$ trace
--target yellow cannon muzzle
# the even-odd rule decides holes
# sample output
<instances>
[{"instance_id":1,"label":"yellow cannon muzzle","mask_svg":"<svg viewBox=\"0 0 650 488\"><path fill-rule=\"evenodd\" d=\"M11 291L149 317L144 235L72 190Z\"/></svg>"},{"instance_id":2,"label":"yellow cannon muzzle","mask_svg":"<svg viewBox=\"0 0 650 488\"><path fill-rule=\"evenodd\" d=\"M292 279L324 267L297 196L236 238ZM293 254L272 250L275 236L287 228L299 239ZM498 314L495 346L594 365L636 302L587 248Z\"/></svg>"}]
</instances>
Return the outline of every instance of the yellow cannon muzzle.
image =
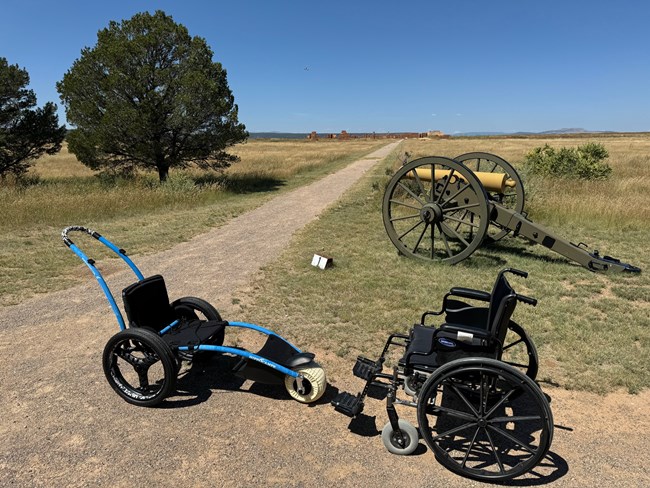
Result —
<instances>
[{"instance_id":1,"label":"yellow cannon muzzle","mask_svg":"<svg viewBox=\"0 0 650 488\"><path fill-rule=\"evenodd\" d=\"M516 188L516 181L509 178L505 173L475 172L474 173L487 191L500 193L504 193L506 187L511 188ZM415 171L420 179L426 181L431 181L431 169L423 168L417 168ZM452 170L441 170L435 169L434 176L436 182L444 178L448 178ZM459 172L454 172L453 178L458 178L462 182L466 183L465 179ZM414 178L412 172L409 172L407 177Z\"/></svg>"}]
</instances>

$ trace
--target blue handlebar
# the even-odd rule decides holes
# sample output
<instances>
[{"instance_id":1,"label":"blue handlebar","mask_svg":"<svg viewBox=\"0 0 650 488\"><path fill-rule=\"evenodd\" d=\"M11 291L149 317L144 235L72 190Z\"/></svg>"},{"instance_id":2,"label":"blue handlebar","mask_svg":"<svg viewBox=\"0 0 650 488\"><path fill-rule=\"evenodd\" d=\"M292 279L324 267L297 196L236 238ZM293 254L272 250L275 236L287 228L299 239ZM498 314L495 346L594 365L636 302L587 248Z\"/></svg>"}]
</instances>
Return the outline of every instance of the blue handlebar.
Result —
<instances>
[{"instance_id":1,"label":"blue handlebar","mask_svg":"<svg viewBox=\"0 0 650 488\"><path fill-rule=\"evenodd\" d=\"M97 232L85 227L79 226L69 226L62 231L62 238L66 246L72 250L86 265L91 271L99 283L115 315L121 330L125 330L126 326L122 314L108 286L100 272L95 266L95 261L87 257L75 243L68 237L68 233L74 231L83 232L93 237L103 244L116 254L129 266L136 276L139 281L143 280L144 276L137 267L126 254L124 250L119 248L107 239L102 236Z\"/></svg>"}]
</instances>

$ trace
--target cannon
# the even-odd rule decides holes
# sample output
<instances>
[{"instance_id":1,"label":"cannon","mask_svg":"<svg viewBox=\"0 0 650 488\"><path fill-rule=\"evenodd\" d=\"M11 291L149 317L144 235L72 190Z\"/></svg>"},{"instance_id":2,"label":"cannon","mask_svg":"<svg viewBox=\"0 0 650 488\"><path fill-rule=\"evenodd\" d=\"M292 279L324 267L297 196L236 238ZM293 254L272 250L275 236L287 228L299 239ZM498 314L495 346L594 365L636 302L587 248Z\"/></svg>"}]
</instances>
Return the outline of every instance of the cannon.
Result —
<instances>
[{"instance_id":1,"label":"cannon","mask_svg":"<svg viewBox=\"0 0 650 488\"><path fill-rule=\"evenodd\" d=\"M590 249L583 243L576 244L557 236L550 230L529 220L524 210L525 194L522 180L512 165L496 155L480 152L462 154L454 159L437 156L424 157L404 163L389 181L384 195L382 209L384 226L391 241L401 254L409 257L455 264L467 258L484 243L497 241L509 234L521 236L550 249L594 272L617 272L640 273L640 268Z\"/></svg>"}]
</instances>

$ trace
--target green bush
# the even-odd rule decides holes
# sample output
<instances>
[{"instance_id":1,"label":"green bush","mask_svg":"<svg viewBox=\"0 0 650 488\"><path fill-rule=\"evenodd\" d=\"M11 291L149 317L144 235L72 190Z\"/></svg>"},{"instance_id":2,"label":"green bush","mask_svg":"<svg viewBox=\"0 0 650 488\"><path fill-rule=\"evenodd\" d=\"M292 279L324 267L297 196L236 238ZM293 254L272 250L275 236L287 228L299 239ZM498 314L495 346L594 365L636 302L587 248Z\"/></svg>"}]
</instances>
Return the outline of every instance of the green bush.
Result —
<instances>
[{"instance_id":1,"label":"green bush","mask_svg":"<svg viewBox=\"0 0 650 488\"><path fill-rule=\"evenodd\" d=\"M530 174L558 178L599 179L605 179L609 177L612 171L611 167L604 161L609 155L606 149L601 143L588 143L574 148L561 147L559 151L547 144L542 147L536 147L525 156L526 171Z\"/></svg>"}]
</instances>

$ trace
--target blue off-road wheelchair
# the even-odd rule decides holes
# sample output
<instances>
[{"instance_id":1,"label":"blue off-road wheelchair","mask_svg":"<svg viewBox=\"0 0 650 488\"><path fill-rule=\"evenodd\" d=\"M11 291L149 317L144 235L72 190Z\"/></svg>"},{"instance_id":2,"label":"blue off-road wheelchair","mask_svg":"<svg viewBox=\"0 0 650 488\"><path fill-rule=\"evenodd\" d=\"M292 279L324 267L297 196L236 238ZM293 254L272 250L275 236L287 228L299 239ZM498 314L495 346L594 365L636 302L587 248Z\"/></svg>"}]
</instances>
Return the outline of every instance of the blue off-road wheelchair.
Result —
<instances>
[{"instance_id":1,"label":"blue off-road wheelchair","mask_svg":"<svg viewBox=\"0 0 650 488\"><path fill-rule=\"evenodd\" d=\"M206 301L193 297L184 297L170 302L163 276L156 275L145 278L124 251L93 230L78 225L64 228L62 235L63 241L90 269L102 288L116 317L121 330L108 341L103 352L103 369L108 382L117 394L131 404L150 407L158 404L175 391L177 377L183 360L192 360L196 354L205 352L220 353L235 359L232 372L245 379L270 384L283 384L292 398L304 403L316 402L323 394L327 385L324 371L314 360L315 354L302 351L274 332L258 325L242 322L228 322L223 320L217 310ZM74 231L83 232L98 240L116 254L131 268L138 280L124 289L122 295L128 326L106 282L92 259L88 258L67 235ZM253 353L243 348L224 346L225 331L232 327L253 330L267 337L260 351Z\"/></svg>"},{"instance_id":2,"label":"blue off-road wheelchair","mask_svg":"<svg viewBox=\"0 0 650 488\"><path fill-rule=\"evenodd\" d=\"M536 306L537 300L516 293L506 278L506 272L526 278L528 273L508 268L500 272L491 292L455 287L446 294L440 311L423 313L419 324L414 325L408 334L391 334L380 356L376 361L360 356L353 369L354 375L367 381L364 388L357 396L343 391L331 402L337 411L354 418L360 418L366 396L386 397L388 420L380 436L386 448L392 453L405 455L415 452L421 436L441 464L460 475L483 481L503 481L522 475L537 466L549 449L553 434L553 420L548 400L534 380L538 369L537 353L532 341L523 328L511 320L517 301ZM419 430L398 415L395 405L416 407ZM388 354L394 345L404 351L398 355L391 373L383 373L384 363L393 359ZM424 324L427 317L444 315L444 322L437 327ZM486 302L488 307L470 305L463 300ZM403 391L406 398L398 398L398 391Z\"/></svg>"}]
</instances>

